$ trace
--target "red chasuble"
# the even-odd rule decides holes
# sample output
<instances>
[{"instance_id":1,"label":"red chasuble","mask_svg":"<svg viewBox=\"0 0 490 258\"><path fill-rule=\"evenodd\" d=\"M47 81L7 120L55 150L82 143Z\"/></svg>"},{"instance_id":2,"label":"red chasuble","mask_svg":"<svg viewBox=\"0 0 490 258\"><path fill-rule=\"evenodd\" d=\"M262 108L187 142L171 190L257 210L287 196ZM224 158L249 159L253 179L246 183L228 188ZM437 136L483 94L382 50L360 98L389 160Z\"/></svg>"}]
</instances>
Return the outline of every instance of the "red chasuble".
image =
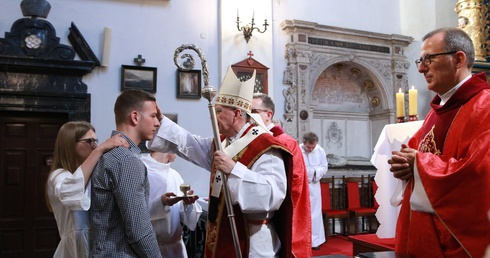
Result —
<instances>
[{"instance_id":1,"label":"red chasuble","mask_svg":"<svg viewBox=\"0 0 490 258\"><path fill-rule=\"evenodd\" d=\"M307 172L302 152L296 140L289 135L285 133L281 127L276 126L271 129L273 136L281 142L293 155L292 173L288 173L288 189L291 189L290 199L286 198L285 202L290 200L292 203L292 208L293 212L292 217L292 239L290 244L294 257L300 258L312 256L312 247L311 228L312 224L311 219L311 215L310 198Z\"/></svg>"},{"instance_id":2,"label":"red chasuble","mask_svg":"<svg viewBox=\"0 0 490 258\"><path fill-rule=\"evenodd\" d=\"M409 146L418 150L416 157L416 163L422 184L426 192L435 214L410 210L409 203L413 187L413 180L409 180L405 193L396 229L396 252L402 254L408 254L414 257L483 257L486 248L490 243L490 224L487 213L490 209L490 89L484 72L474 76L463 84L448 101L445 105L439 106L440 99L437 95L431 103L432 109L427 116L422 127L409 141Z\"/></svg>"},{"instance_id":3,"label":"red chasuble","mask_svg":"<svg viewBox=\"0 0 490 258\"><path fill-rule=\"evenodd\" d=\"M222 190L219 199L219 203L216 221L212 222L208 220L206 232L205 257L212 258L230 257L231 258L236 257L235 249L229 220L226 207L225 198ZM273 148L282 150L282 154L286 169L286 174L289 180L292 169L292 157L288 150L281 145L272 135L265 133L260 135L249 144L233 158L246 166L250 169L258 158L264 153ZM292 216L292 206L290 184L288 179L288 189L286 197L279 210L275 212L273 219L277 233L281 241L281 248L280 257L293 257L291 251L291 245L287 244L291 242ZM249 249L249 234L247 222L238 205L233 205L236 226L242 254L242 257L248 257ZM211 175L211 181L215 177L215 171Z\"/></svg>"}]
</instances>

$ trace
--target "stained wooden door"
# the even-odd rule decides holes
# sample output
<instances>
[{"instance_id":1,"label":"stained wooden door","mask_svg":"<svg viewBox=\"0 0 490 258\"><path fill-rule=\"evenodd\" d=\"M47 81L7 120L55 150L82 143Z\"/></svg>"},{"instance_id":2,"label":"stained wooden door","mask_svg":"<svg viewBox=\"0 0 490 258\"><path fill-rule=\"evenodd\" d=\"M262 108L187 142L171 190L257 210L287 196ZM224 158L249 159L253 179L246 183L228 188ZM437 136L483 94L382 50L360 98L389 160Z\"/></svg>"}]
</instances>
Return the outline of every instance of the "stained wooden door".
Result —
<instances>
[{"instance_id":1,"label":"stained wooden door","mask_svg":"<svg viewBox=\"0 0 490 258\"><path fill-rule=\"evenodd\" d=\"M0 257L4 258L11 257L52 257L59 240L57 228L53 215L47 210L44 191L57 132L62 124L67 121L67 115L62 113L14 112L0 112Z\"/></svg>"}]
</instances>

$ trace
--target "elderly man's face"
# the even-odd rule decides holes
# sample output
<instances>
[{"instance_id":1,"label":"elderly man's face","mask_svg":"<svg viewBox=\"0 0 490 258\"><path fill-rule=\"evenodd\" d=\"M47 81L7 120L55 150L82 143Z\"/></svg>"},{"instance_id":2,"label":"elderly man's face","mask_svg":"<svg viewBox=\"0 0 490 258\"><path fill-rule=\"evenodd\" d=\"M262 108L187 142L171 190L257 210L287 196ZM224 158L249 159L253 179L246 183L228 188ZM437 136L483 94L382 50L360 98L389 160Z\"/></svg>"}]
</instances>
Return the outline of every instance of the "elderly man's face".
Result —
<instances>
[{"instance_id":1,"label":"elderly man's face","mask_svg":"<svg viewBox=\"0 0 490 258\"><path fill-rule=\"evenodd\" d=\"M238 111L226 106L218 105L217 104L215 108L216 110L216 114L219 131L220 133L230 137L234 136L236 132L235 133L234 128L233 126L236 121L236 118Z\"/></svg>"}]
</instances>

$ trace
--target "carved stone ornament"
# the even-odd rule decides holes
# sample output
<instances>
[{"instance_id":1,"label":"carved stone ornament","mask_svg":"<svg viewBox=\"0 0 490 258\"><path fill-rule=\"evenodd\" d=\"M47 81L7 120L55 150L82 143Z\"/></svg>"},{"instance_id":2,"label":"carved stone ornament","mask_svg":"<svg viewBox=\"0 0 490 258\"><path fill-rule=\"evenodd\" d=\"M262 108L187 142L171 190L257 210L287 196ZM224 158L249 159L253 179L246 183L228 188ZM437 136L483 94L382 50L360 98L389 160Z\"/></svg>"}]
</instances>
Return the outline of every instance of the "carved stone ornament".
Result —
<instances>
[{"instance_id":1,"label":"carved stone ornament","mask_svg":"<svg viewBox=\"0 0 490 258\"><path fill-rule=\"evenodd\" d=\"M51 6L48 1L44 0L23 0L21 3L21 9L24 16L28 16L37 17L47 18L51 8Z\"/></svg>"},{"instance_id":2,"label":"carved stone ornament","mask_svg":"<svg viewBox=\"0 0 490 258\"><path fill-rule=\"evenodd\" d=\"M395 80L396 74L401 74L405 76L410 65L403 51L412 41L412 37L393 34L389 35L365 31L354 30L318 24L313 22L297 20L286 20L281 23L281 27L292 41L286 44L285 57L287 64L283 81L289 87L283 91L286 101L283 127L287 133L297 139L307 131L318 130L317 126L329 122L335 122L339 125L351 120L356 123L365 124L372 120L373 124L388 124L395 120L394 85L406 82ZM339 143L335 150L340 152L349 151L343 141L355 138L345 136ZM374 134L379 133L373 131L372 135L366 132L366 139L374 139Z\"/></svg>"}]
</instances>

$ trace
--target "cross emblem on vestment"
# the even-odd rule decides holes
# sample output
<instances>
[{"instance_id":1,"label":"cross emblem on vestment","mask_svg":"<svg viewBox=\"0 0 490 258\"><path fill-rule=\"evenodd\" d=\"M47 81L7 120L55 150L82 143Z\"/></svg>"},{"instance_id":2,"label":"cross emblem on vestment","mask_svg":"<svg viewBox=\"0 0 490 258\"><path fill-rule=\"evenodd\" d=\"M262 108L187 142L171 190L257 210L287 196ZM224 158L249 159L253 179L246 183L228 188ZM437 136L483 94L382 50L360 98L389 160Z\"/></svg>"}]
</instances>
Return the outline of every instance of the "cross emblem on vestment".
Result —
<instances>
[{"instance_id":1,"label":"cross emblem on vestment","mask_svg":"<svg viewBox=\"0 0 490 258\"><path fill-rule=\"evenodd\" d=\"M145 63L145 59L142 58L142 55L138 55L138 57L133 59L135 60L134 61L137 65L138 66L143 66L141 65Z\"/></svg>"},{"instance_id":2,"label":"cross emblem on vestment","mask_svg":"<svg viewBox=\"0 0 490 258\"><path fill-rule=\"evenodd\" d=\"M220 175L219 175L215 177L217 183L221 181L221 179Z\"/></svg>"},{"instance_id":3,"label":"cross emblem on vestment","mask_svg":"<svg viewBox=\"0 0 490 258\"><path fill-rule=\"evenodd\" d=\"M252 129L252 134L254 135L258 135L258 129Z\"/></svg>"}]
</instances>

